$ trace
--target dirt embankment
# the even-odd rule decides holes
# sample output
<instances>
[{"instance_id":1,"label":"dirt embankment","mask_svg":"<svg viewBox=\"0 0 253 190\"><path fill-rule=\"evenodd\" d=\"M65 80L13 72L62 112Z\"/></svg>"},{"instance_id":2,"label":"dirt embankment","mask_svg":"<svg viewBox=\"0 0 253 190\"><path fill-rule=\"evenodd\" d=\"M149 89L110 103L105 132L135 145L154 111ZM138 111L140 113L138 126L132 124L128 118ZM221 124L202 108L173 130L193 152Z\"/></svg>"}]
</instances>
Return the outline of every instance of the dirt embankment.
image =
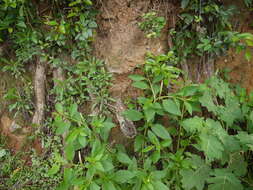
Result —
<instances>
[{"instance_id":1,"label":"dirt embankment","mask_svg":"<svg viewBox=\"0 0 253 190\"><path fill-rule=\"evenodd\" d=\"M236 53L236 51L232 49L231 49L226 56L218 58L215 64L217 69L225 69L225 68L229 71L230 81L234 83L242 85L242 87L246 88L248 92L252 91L253 89L253 55L250 61L247 61L245 57L245 52L243 51L239 53ZM253 24L252 19L253 13L247 9L243 4L242 6L242 2L238 3L237 1L237 7L241 8L240 12L240 15L238 15L234 18L234 22L237 26L236 27L237 31L240 32L244 33L244 32L253 34ZM252 56L253 54L253 48L250 49ZM229 4L229 2L226 3Z\"/></svg>"}]
</instances>

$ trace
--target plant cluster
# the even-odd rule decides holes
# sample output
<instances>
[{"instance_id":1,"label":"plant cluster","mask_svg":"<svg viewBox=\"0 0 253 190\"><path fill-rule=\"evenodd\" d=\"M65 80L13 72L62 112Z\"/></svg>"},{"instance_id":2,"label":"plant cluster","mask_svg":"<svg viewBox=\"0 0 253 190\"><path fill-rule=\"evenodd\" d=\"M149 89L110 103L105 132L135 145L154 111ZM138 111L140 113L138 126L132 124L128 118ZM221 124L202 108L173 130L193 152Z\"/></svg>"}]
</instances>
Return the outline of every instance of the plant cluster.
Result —
<instances>
[{"instance_id":1,"label":"plant cluster","mask_svg":"<svg viewBox=\"0 0 253 190\"><path fill-rule=\"evenodd\" d=\"M237 51L245 50L245 58L249 61L251 57L250 52L248 46L252 46L252 42L253 38L252 34L247 33L243 34L233 31L234 27L230 17L236 16L238 12L235 6L227 6L221 5L219 1L213 0L204 1L196 0L198 1L181 0L181 6L183 10L180 15L180 20L177 24L176 28L171 30L170 33L172 35L174 50L181 59L183 60L191 58L195 56L204 57L207 59L214 58L217 56L224 55L229 48L236 48ZM248 39L245 43L245 36Z\"/></svg>"},{"instance_id":2,"label":"plant cluster","mask_svg":"<svg viewBox=\"0 0 253 190\"><path fill-rule=\"evenodd\" d=\"M142 15L142 20L138 25L142 31L143 30L145 33L147 38L155 38L160 37L162 29L165 27L166 21L164 17L157 16L157 13L155 12L149 12L147 13Z\"/></svg>"}]
</instances>

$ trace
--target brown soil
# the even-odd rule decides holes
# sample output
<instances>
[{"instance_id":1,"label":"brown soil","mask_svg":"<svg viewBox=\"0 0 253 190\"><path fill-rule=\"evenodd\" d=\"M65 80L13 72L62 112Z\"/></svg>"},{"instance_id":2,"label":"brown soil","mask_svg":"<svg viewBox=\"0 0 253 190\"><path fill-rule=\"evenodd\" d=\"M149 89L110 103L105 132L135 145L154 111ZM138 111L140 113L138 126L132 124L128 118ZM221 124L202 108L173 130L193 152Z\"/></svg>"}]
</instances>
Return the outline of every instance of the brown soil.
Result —
<instances>
[{"instance_id":1,"label":"brown soil","mask_svg":"<svg viewBox=\"0 0 253 190\"><path fill-rule=\"evenodd\" d=\"M21 126L12 119L5 113L1 116L0 123L0 131L1 135L4 135L7 139L7 147L14 152L23 151L27 151L33 148L35 149L37 153L42 153L43 151L39 138L31 142L31 140L29 138L30 134L31 136L32 129L31 127L27 127Z\"/></svg>"},{"instance_id":2,"label":"brown soil","mask_svg":"<svg viewBox=\"0 0 253 190\"><path fill-rule=\"evenodd\" d=\"M246 60L245 56L245 52L243 51L239 53L236 53L235 50L229 50L228 55L220 58L216 61L216 67L219 69L227 69L230 71L229 74L231 82L242 85L242 87L246 88L248 92L252 91L253 89L253 58L249 61ZM237 17L237 22L239 22L238 29L239 32L243 32L252 33L253 35L252 20L252 13L248 12L250 11L240 11L243 13ZM251 53L253 56L253 50L251 47ZM241 9L244 9L246 7L241 6ZM239 6L240 8L240 5L236 5Z\"/></svg>"}]
</instances>

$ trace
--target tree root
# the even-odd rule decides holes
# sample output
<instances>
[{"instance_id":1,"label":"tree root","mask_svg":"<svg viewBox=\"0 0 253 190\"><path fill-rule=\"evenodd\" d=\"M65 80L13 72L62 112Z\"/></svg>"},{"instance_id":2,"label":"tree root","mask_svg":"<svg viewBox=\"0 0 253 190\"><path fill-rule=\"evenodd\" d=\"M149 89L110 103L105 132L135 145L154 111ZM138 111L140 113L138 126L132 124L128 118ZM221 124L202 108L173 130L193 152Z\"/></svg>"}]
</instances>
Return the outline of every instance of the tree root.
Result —
<instances>
[{"instance_id":1,"label":"tree root","mask_svg":"<svg viewBox=\"0 0 253 190\"><path fill-rule=\"evenodd\" d=\"M40 62L39 58L37 56L36 61L36 69L34 79L34 87L36 103L35 104L35 112L31 122L37 126L41 126L43 122L45 114L44 110L45 108L45 82L46 78L45 69L45 64Z\"/></svg>"},{"instance_id":2,"label":"tree root","mask_svg":"<svg viewBox=\"0 0 253 190\"><path fill-rule=\"evenodd\" d=\"M128 138L134 138L137 134L136 128L132 121L129 120L123 117L122 114L126 109L125 105L122 102L121 98L117 98L116 101L115 110L116 108L116 115L118 122L119 120L120 129L124 135L125 136Z\"/></svg>"}]
</instances>

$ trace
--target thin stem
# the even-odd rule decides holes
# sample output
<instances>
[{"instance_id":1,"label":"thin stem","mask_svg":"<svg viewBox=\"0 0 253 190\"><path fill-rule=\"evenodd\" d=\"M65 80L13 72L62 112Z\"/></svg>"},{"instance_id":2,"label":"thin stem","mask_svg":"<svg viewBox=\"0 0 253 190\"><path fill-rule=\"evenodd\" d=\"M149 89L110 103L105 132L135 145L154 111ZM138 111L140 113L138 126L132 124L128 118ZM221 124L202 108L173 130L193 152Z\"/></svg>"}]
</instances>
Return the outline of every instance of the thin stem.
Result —
<instances>
[{"instance_id":1,"label":"thin stem","mask_svg":"<svg viewBox=\"0 0 253 190\"><path fill-rule=\"evenodd\" d=\"M178 141L177 142L177 151L180 147L180 145L181 135L182 127L183 126L179 125ZM181 117L180 118L180 122L182 120L184 116L185 108L184 104L183 103Z\"/></svg>"}]
</instances>

